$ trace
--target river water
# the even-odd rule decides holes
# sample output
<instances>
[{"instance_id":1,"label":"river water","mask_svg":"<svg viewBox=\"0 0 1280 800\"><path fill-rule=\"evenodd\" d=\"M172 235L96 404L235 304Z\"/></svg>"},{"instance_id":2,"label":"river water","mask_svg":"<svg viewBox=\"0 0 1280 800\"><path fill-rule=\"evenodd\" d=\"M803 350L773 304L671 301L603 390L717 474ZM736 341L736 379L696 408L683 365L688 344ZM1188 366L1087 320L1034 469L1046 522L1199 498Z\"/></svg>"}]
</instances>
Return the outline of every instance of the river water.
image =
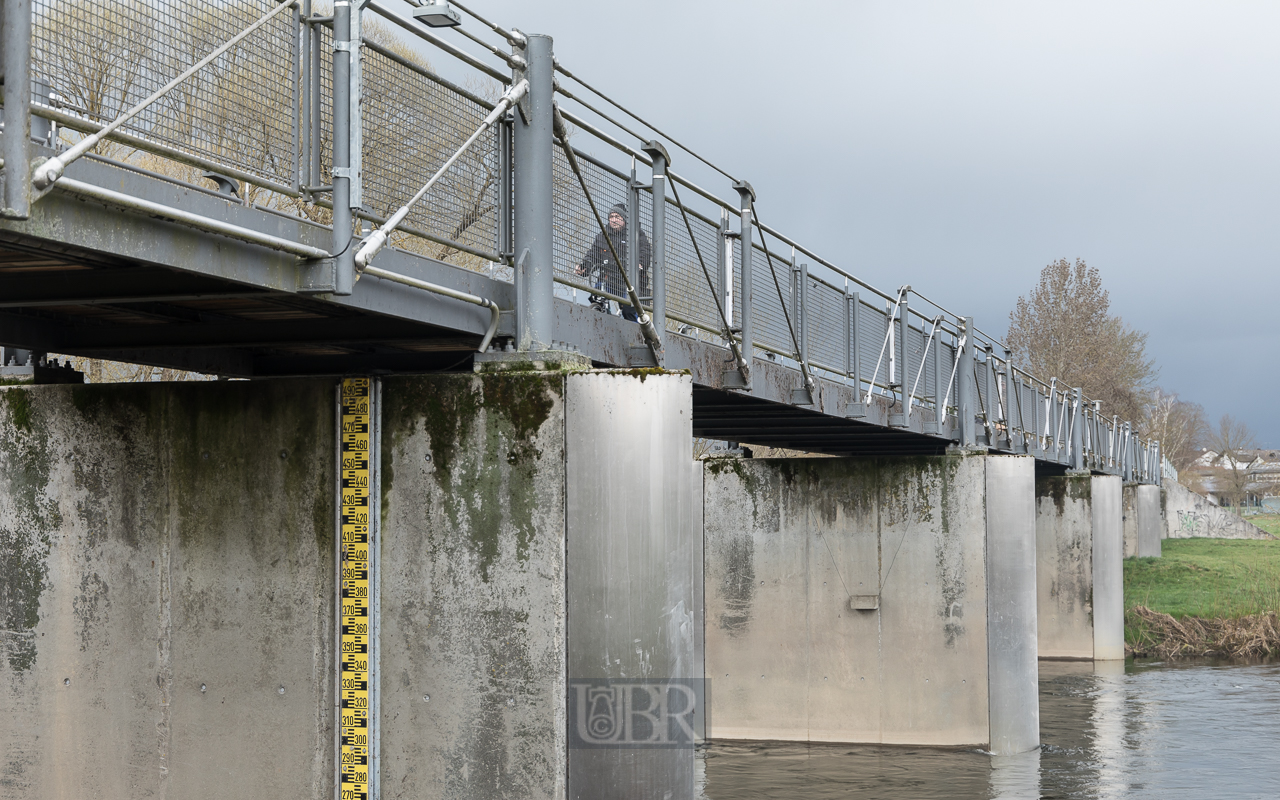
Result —
<instances>
[{"instance_id":1,"label":"river water","mask_svg":"<svg viewBox=\"0 0 1280 800\"><path fill-rule=\"evenodd\" d=\"M1143 663L1126 665L1061 662L1040 662L1041 751L1002 759L979 751L877 746L765 744L713 744L699 751L699 780L710 800L868 798L888 800L1070 798L1096 798L1134 800L1201 800L1223 798L1280 798L1280 664L1238 665Z\"/></svg>"}]
</instances>

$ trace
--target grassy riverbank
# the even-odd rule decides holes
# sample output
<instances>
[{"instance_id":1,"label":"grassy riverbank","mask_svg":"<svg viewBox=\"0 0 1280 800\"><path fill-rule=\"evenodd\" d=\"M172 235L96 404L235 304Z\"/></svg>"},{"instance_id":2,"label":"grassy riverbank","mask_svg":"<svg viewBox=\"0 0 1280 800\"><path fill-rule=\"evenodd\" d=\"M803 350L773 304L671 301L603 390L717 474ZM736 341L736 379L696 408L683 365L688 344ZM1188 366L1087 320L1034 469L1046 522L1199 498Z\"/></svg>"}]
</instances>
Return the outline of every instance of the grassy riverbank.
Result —
<instances>
[{"instance_id":1,"label":"grassy riverbank","mask_svg":"<svg viewBox=\"0 0 1280 800\"><path fill-rule=\"evenodd\" d=\"M1280 536L1280 514L1259 514L1246 517L1247 521L1252 523L1273 535Z\"/></svg>"},{"instance_id":2,"label":"grassy riverbank","mask_svg":"<svg viewBox=\"0 0 1280 800\"><path fill-rule=\"evenodd\" d=\"M1280 540L1263 541L1245 540L1185 539L1162 541L1162 558L1126 558L1124 565L1126 613L1126 642L1134 652L1163 656L1178 655L1254 656L1280 650L1280 634L1276 615L1280 608Z\"/></svg>"}]
</instances>

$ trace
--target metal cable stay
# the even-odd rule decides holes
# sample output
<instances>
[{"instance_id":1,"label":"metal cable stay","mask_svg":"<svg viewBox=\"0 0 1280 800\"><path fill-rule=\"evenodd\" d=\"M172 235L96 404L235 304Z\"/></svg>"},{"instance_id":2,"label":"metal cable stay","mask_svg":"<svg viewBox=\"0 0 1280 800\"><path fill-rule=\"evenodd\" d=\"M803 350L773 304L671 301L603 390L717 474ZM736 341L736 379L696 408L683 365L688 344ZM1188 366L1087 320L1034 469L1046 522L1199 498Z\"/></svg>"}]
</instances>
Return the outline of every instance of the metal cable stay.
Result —
<instances>
[{"instance_id":1,"label":"metal cable stay","mask_svg":"<svg viewBox=\"0 0 1280 800\"><path fill-rule=\"evenodd\" d=\"M36 164L30 179L36 201L57 187L72 193L131 210L139 211L318 262L335 256L328 251L196 214L63 177L66 168L162 98L286 10L300 7L298 0L289 0L278 4L231 38L105 126L86 136L65 152ZM358 266L356 280L362 273L483 307L490 311L490 323L478 348L483 353L495 335L501 312L492 300L367 265L386 242L389 235L404 219L414 204L420 200L445 171L528 90L528 81L522 81L507 92L481 125L414 197L364 243L356 257Z\"/></svg>"},{"instance_id":2,"label":"metal cable stay","mask_svg":"<svg viewBox=\"0 0 1280 800\"><path fill-rule=\"evenodd\" d=\"M390 235L404 220L411 210L474 143L526 94L529 88L528 80L521 80L505 93L477 130L468 138L407 203L400 207L382 226L365 238L355 256L356 280L364 273L467 301L489 309L491 316L491 322L478 349L481 353L487 349L497 329L500 313L498 306L490 300L463 293L423 281L402 276L369 266L371 261L386 244Z\"/></svg>"},{"instance_id":3,"label":"metal cable stay","mask_svg":"<svg viewBox=\"0 0 1280 800\"><path fill-rule=\"evenodd\" d=\"M750 366L742 352L741 344L735 335L726 314L725 309L702 255L686 209L679 197L678 184L673 181L672 186L675 203L680 211L702 272L705 278L723 327L723 335L728 342L735 365L742 377L745 384L750 385Z\"/></svg>"}]
</instances>

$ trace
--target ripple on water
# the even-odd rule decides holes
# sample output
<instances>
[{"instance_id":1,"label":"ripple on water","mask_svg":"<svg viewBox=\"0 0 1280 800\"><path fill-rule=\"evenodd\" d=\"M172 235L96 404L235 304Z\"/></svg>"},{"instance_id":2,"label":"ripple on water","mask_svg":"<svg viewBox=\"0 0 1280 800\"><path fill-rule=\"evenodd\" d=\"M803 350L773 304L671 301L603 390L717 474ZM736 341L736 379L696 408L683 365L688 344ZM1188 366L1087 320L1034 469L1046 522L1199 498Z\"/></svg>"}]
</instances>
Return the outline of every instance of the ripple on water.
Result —
<instances>
[{"instance_id":1,"label":"ripple on water","mask_svg":"<svg viewBox=\"0 0 1280 800\"><path fill-rule=\"evenodd\" d=\"M1040 680L1041 751L1010 759L995 758L978 751L921 748L777 743L713 744L699 751L705 796L714 800L864 798L931 800L935 798L1096 798L1110 800L1203 800L1207 798L1280 798L1280 664L1142 663L1136 665L1042 662Z\"/></svg>"}]
</instances>

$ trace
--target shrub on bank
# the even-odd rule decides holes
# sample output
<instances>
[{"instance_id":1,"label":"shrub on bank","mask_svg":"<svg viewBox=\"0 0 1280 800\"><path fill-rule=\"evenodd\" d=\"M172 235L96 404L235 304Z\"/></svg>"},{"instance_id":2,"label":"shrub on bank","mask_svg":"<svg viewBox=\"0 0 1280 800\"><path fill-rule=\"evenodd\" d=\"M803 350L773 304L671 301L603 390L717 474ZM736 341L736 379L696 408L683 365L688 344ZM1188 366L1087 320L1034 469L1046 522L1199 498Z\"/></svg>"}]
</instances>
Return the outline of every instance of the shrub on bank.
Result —
<instances>
[{"instance_id":1,"label":"shrub on bank","mask_svg":"<svg viewBox=\"0 0 1280 800\"><path fill-rule=\"evenodd\" d=\"M1169 540L1162 542L1162 558L1133 558L1125 560L1126 650L1132 655L1164 657L1194 656L1253 658L1280 653L1280 623L1276 622L1280 606L1280 541L1199 539Z\"/></svg>"}]
</instances>

